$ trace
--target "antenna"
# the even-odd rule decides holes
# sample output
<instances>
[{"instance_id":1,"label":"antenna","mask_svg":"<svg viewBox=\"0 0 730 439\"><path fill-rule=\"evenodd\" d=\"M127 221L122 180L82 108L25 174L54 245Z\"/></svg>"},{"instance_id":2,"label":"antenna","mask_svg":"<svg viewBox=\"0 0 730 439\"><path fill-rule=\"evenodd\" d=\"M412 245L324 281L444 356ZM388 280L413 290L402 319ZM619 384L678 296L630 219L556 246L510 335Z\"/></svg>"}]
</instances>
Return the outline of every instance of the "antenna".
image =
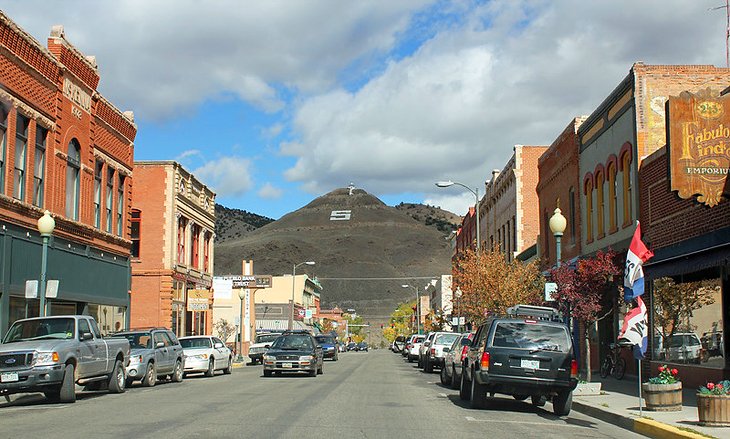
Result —
<instances>
[{"instance_id":1,"label":"antenna","mask_svg":"<svg viewBox=\"0 0 730 439\"><path fill-rule=\"evenodd\" d=\"M719 6L712 8L708 8L708 10L712 10L725 9L726 11L726 33L725 37L726 53L726 67L730 69L730 48L728 43L730 39L730 0L726 0L726 4L723 6Z\"/></svg>"}]
</instances>

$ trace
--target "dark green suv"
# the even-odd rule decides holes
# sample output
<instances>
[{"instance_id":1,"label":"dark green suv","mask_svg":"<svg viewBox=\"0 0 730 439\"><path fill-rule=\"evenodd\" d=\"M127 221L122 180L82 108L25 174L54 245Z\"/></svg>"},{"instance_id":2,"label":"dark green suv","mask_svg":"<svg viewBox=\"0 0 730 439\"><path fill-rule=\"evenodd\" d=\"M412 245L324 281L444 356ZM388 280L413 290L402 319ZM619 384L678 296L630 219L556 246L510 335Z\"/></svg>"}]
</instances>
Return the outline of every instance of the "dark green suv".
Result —
<instances>
[{"instance_id":1,"label":"dark green suv","mask_svg":"<svg viewBox=\"0 0 730 439\"><path fill-rule=\"evenodd\" d=\"M463 366L460 390L461 399L470 400L472 408L484 408L487 404L487 394L508 394L519 400L524 400L531 396L533 405L542 406L548 400L552 401L554 413L560 416L569 415L572 403L572 392L577 385L577 363L575 359L569 328L559 320L558 312L554 308L518 305L509 309L507 316L491 317L479 326L473 341L463 338L462 344L469 347Z\"/></svg>"}]
</instances>

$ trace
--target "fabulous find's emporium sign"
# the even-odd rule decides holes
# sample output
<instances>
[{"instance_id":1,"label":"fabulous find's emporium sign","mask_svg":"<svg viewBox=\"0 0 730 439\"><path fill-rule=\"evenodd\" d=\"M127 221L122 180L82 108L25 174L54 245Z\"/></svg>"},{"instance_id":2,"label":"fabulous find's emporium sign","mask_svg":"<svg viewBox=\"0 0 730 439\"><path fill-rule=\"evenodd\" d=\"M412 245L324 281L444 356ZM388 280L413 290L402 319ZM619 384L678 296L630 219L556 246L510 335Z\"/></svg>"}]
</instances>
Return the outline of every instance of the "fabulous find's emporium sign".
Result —
<instances>
[{"instance_id":1,"label":"fabulous find's emporium sign","mask_svg":"<svg viewBox=\"0 0 730 439\"><path fill-rule=\"evenodd\" d=\"M723 194L730 197L730 189L726 189L728 173L730 166L730 95L720 96L709 88L696 94L684 91L677 97L673 96L669 98L668 111L668 145L670 164L671 189L678 191L678 195L685 200L697 194L697 201L711 207L717 205L723 198Z\"/></svg>"}]
</instances>

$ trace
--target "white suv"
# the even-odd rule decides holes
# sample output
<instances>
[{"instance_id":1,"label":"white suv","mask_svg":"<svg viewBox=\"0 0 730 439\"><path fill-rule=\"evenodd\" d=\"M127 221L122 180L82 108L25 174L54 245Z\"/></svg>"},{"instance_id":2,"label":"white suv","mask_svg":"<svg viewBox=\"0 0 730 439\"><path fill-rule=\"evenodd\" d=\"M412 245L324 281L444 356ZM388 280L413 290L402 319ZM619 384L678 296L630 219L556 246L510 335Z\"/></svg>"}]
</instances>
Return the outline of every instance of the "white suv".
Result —
<instances>
[{"instance_id":1,"label":"white suv","mask_svg":"<svg viewBox=\"0 0 730 439\"><path fill-rule=\"evenodd\" d=\"M409 362L413 362L414 360L418 359L419 351L421 344L426 336L417 334L416 335L412 335L406 346L407 346L407 352L406 356Z\"/></svg>"},{"instance_id":2,"label":"white suv","mask_svg":"<svg viewBox=\"0 0 730 439\"><path fill-rule=\"evenodd\" d=\"M429 345L425 350L423 362L424 372L431 373L434 367L442 368L444 363L445 352L443 352L444 348L449 348L457 338L461 337L461 333L447 332L435 332Z\"/></svg>"}]
</instances>

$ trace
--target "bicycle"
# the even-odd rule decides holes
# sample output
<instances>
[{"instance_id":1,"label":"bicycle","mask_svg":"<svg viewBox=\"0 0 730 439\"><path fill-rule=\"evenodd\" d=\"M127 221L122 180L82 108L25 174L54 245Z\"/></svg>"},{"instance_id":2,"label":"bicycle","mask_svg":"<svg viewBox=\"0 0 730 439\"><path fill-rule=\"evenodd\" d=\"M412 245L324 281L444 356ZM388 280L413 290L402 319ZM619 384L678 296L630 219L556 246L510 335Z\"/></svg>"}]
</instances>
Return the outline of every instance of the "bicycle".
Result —
<instances>
[{"instance_id":1,"label":"bicycle","mask_svg":"<svg viewBox=\"0 0 730 439\"><path fill-rule=\"evenodd\" d=\"M600 371L600 376L605 379L609 374L620 381L623 378L626 370L626 360L620 356L621 346L620 344L612 343L609 346L610 351L606 356L601 364Z\"/></svg>"}]
</instances>

